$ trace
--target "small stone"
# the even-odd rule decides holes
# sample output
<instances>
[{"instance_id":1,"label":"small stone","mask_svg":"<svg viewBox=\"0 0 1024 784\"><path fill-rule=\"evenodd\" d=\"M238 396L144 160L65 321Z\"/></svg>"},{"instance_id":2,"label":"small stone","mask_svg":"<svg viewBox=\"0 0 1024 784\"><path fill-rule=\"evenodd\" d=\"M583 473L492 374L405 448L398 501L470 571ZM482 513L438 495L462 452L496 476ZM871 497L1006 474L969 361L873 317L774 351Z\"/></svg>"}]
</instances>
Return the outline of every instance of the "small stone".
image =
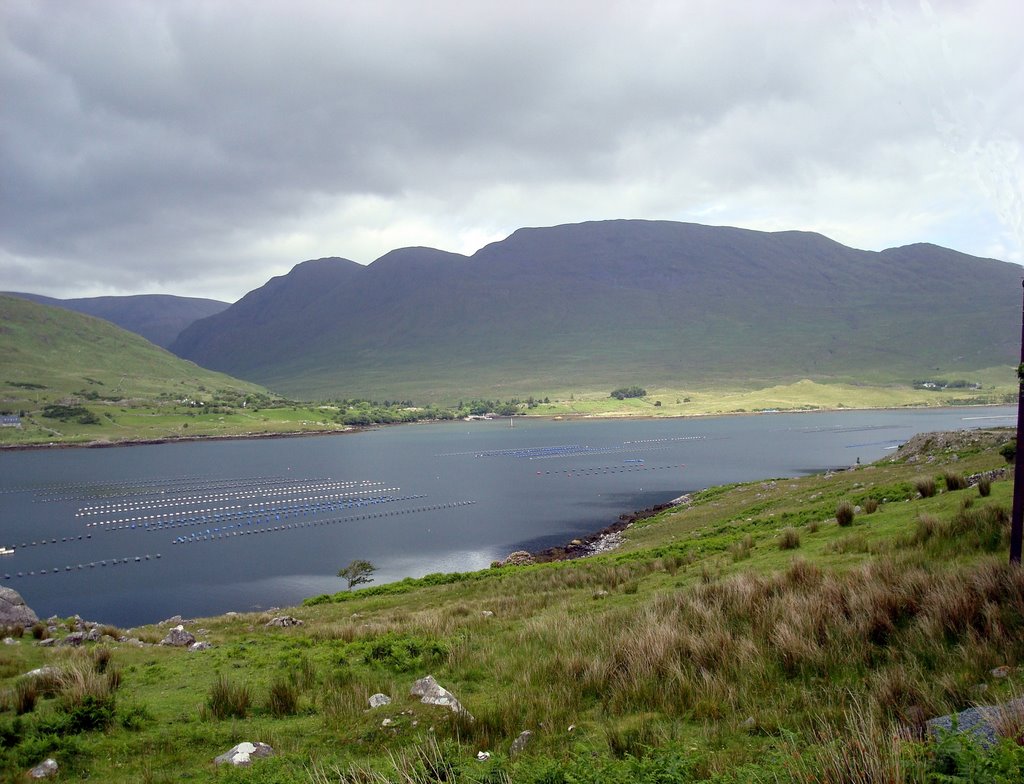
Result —
<instances>
[{"instance_id":1,"label":"small stone","mask_svg":"<svg viewBox=\"0 0 1024 784\"><path fill-rule=\"evenodd\" d=\"M253 759L271 756L275 752L269 745L259 742L242 742L223 754L214 759L214 764L229 764L237 766L249 766Z\"/></svg>"},{"instance_id":2,"label":"small stone","mask_svg":"<svg viewBox=\"0 0 1024 784\"><path fill-rule=\"evenodd\" d=\"M386 718L382 721L381 726L384 727L389 727L393 725L394 723L393 719L389 718Z\"/></svg>"},{"instance_id":3,"label":"small stone","mask_svg":"<svg viewBox=\"0 0 1024 784\"><path fill-rule=\"evenodd\" d=\"M85 635L85 640L93 642L98 642L103 635L97 627L92 627Z\"/></svg>"},{"instance_id":4,"label":"small stone","mask_svg":"<svg viewBox=\"0 0 1024 784\"><path fill-rule=\"evenodd\" d=\"M1004 678L1008 677L1011 671L1011 667L1005 665L994 668L990 672L991 675L996 678Z\"/></svg>"},{"instance_id":5,"label":"small stone","mask_svg":"<svg viewBox=\"0 0 1024 784\"><path fill-rule=\"evenodd\" d=\"M494 611L485 610L483 611L482 612L482 616L486 618L489 618L494 616Z\"/></svg>"},{"instance_id":6,"label":"small stone","mask_svg":"<svg viewBox=\"0 0 1024 784\"><path fill-rule=\"evenodd\" d=\"M3 639L3 644L8 645L17 645L21 642L11 637L7 637Z\"/></svg>"},{"instance_id":7,"label":"small stone","mask_svg":"<svg viewBox=\"0 0 1024 784\"><path fill-rule=\"evenodd\" d=\"M609 591L601 589L597 591L593 594L593 599L599 599L609 596Z\"/></svg>"},{"instance_id":8,"label":"small stone","mask_svg":"<svg viewBox=\"0 0 1024 784\"><path fill-rule=\"evenodd\" d=\"M576 727L576 725L574 724L570 724L567 729L567 732L571 733L575 731Z\"/></svg>"},{"instance_id":9,"label":"small stone","mask_svg":"<svg viewBox=\"0 0 1024 784\"><path fill-rule=\"evenodd\" d=\"M382 693L378 693L371 695L368 701L371 709L373 709L385 706L391 703L391 699L389 696Z\"/></svg>"},{"instance_id":10,"label":"small stone","mask_svg":"<svg viewBox=\"0 0 1024 784\"><path fill-rule=\"evenodd\" d=\"M479 751L476 756L476 759L481 762L485 762L490 759L491 755L490 752L484 751Z\"/></svg>"},{"instance_id":11,"label":"small stone","mask_svg":"<svg viewBox=\"0 0 1024 784\"><path fill-rule=\"evenodd\" d=\"M748 730L753 729L756 725L756 721L753 716L749 716L739 724L740 728Z\"/></svg>"},{"instance_id":12,"label":"small stone","mask_svg":"<svg viewBox=\"0 0 1024 784\"><path fill-rule=\"evenodd\" d=\"M58 764L53 758L47 758L41 763L30 770L28 776L33 779L43 779L55 776L58 772Z\"/></svg>"},{"instance_id":13,"label":"small stone","mask_svg":"<svg viewBox=\"0 0 1024 784\"><path fill-rule=\"evenodd\" d=\"M197 641L188 646L188 651L193 652L199 652L211 649L213 647L212 644L206 641Z\"/></svg>"},{"instance_id":14,"label":"small stone","mask_svg":"<svg viewBox=\"0 0 1024 784\"><path fill-rule=\"evenodd\" d=\"M524 730L511 745L509 752L510 756L515 756L523 751L532 739L533 733L528 730Z\"/></svg>"},{"instance_id":15,"label":"small stone","mask_svg":"<svg viewBox=\"0 0 1024 784\"><path fill-rule=\"evenodd\" d=\"M36 644L40 647L51 647L58 643L56 639L51 637L43 640L38 641Z\"/></svg>"},{"instance_id":16,"label":"small stone","mask_svg":"<svg viewBox=\"0 0 1024 784\"><path fill-rule=\"evenodd\" d=\"M182 624L184 620L181 615L176 615L161 622L157 625L178 625Z\"/></svg>"}]
</instances>

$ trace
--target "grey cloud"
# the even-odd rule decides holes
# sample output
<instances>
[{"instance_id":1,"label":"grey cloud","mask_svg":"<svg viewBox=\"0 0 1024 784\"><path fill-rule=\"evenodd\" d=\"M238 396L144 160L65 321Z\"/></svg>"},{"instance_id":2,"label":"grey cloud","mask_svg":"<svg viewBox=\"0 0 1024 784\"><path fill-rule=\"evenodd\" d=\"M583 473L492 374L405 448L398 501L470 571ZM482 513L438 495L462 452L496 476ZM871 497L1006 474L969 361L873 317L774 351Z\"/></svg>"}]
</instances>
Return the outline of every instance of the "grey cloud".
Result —
<instances>
[{"instance_id":1,"label":"grey cloud","mask_svg":"<svg viewBox=\"0 0 1024 784\"><path fill-rule=\"evenodd\" d=\"M620 217L623 206L657 209L661 214L628 216L690 218L712 204L731 204L731 222L757 218L763 193L770 190L788 227L810 228L802 194L836 178L856 191L874 177L881 197L896 165L900 177L925 182L935 168L936 114L954 128L964 95L990 102L999 119L1022 131L1020 109L1006 106L1004 72L1019 87L1022 74L1012 72L1013 22L1022 20L1016 5L1004 2L928 6L934 19L905 4L850 12L844 4L598 3L318 3L237 5L231 2L7 2L0 11L0 88L6 98L0 111L1 272L48 294L62 285L134 291L157 284L173 292L236 298L268 271L282 271L300 258L274 258L279 251L345 255L368 261L386 249L397 211L439 236L571 219ZM380 246L340 247L346 236L379 237ZM847 207L838 188L831 208L836 221ZM987 132L976 123L963 132L971 138ZM948 58L964 51L962 73Z\"/></svg>"}]
</instances>

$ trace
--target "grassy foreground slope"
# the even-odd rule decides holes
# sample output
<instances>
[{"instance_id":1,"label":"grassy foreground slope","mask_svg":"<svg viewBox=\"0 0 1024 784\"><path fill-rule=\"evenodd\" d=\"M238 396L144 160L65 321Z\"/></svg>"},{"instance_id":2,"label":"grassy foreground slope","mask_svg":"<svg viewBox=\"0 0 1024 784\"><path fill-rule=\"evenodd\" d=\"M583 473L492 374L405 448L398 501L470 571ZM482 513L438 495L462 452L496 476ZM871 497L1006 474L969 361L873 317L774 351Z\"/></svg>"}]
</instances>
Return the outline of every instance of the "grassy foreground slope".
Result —
<instances>
[{"instance_id":1,"label":"grassy foreground slope","mask_svg":"<svg viewBox=\"0 0 1024 784\"><path fill-rule=\"evenodd\" d=\"M100 319L12 297L0 296L0 411L22 415L22 428L0 428L0 445L132 440L203 435L218 435L344 428L307 409L274 407L278 398L263 387L198 367L135 335Z\"/></svg>"},{"instance_id":2,"label":"grassy foreground slope","mask_svg":"<svg viewBox=\"0 0 1024 784\"><path fill-rule=\"evenodd\" d=\"M1024 692L1024 572L1004 564L1011 486L997 448L1011 433L994 431L917 438L893 460L834 474L712 488L696 494L689 504L635 525L621 550L594 559L435 576L317 598L284 612L303 620L303 626L268 627L272 614L233 614L185 623L214 648L199 652L112 642L48 649L35 646L28 635L0 650L0 684L7 694L0 718L0 770L12 778L50 754L70 779L106 781L355 782L751 782L1019 781L1024 769L1024 749L1008 739L987 754L954 738L935 744L916 741L923 719L981 703L1001 703ZM429 673L456 695L474 719L421 703L408 695L413 681ZM219 770L212 758L243 740L268 742L277 753L245 770ZM21 673L45 664L63 672L34 687ZM130 630L129 634L154 643L166 633L167 625ZM992 483L958 488L961 479L996 470ZM838 525L835 510L845 502L857 509L848 525ZM1006 714L1000 731L1018 738L1023 724ZM393 698L386 707L367 709L367 698L378 691ZM534 734L521 754L509 753L523 729Z\"/></svg>"}]
</instances>

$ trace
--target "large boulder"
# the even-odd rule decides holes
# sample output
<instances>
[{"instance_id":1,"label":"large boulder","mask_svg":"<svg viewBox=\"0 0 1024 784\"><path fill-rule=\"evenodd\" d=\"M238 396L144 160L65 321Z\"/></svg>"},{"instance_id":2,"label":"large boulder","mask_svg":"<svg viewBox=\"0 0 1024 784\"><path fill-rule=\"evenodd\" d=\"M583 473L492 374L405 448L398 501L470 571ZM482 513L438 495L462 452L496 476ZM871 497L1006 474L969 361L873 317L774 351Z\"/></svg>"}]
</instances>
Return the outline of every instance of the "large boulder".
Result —
<instances>
[{"instance_id":1,"label":"large boulder","mask_svg":"<svg viewBox=\"0 0 1024 784\"><path fill-rule=\"evenodd\" d=\"M12 588L0 587L0 625L9 626L20 625L27 628L38 622L39 618L33 610L27 606L20 594Z\"/></svg>"}]
</instances>

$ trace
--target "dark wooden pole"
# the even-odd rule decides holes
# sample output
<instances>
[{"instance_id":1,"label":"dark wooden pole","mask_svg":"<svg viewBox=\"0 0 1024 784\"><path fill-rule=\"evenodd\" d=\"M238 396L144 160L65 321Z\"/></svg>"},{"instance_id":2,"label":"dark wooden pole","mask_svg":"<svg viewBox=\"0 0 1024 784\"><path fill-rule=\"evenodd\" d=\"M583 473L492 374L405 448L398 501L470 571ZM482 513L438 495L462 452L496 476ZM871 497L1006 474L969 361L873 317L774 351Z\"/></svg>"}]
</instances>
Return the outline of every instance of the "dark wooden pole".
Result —
<instances>
[{"instance_id":1,"label":"dark wooden pole","mask_svg":"<svg viewBox=\"0 0 1024 784\"><path fill-rule=\"evenodd\" d=\"M1021 563L1022 549L1022 533L1024 533L1024 378L1020 377L1024 369L1024 308L1022 308L1022 335L1020 364L1017 371L1018 375L1018 410L1015 461L1014 462L1014 486L1011 525L1010 552L1010 563L1019 567Z\"/></svg>"}]
</instances>

